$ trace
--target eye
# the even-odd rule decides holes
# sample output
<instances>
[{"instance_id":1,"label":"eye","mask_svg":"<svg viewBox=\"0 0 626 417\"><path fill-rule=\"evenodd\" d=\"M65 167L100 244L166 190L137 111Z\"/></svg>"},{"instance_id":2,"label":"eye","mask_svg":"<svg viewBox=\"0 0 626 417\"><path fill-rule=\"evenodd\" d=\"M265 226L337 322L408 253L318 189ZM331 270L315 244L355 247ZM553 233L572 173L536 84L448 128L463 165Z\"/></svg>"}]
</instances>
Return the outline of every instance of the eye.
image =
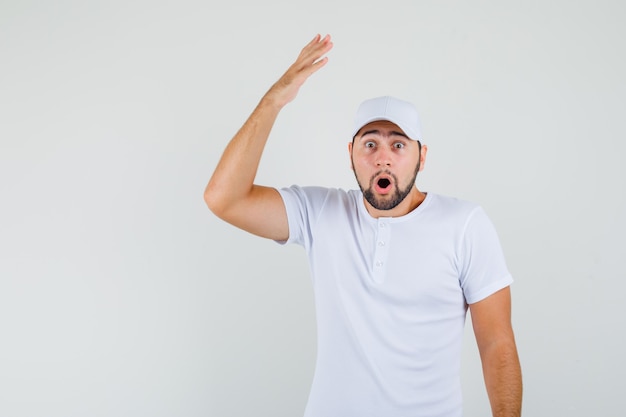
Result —
<instances>
[{"instance_id":1,"label":"eye","mask_svg":"<svg viewBox=\"0 0 626 417\"><path fill-rule=\"evenodd\" d=\"M405 146L405 144L401 142L397 142L393 144L393 147L397 149L403 149Z\"/></svg>"},{"instance_id":2,"label":"eye","mask_svg":"<svg viewBox=\"0 0 626 417\"><path fill-rule=\"evenodd\" d=\"M375 143L372 141L369 141L365 142L364 146L367 148L373 148L375 147Z\"/></svg>"}]
</instances>

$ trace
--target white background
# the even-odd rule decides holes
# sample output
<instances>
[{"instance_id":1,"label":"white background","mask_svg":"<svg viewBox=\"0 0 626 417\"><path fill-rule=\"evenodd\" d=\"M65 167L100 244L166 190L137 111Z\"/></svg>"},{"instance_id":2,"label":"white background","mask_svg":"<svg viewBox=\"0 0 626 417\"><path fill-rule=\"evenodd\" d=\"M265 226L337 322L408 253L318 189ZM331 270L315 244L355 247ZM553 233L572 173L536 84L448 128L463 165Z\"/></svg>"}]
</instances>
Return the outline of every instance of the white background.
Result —
<instances>
[{"instance_id":1,"label":"white background","mask_svg":"<svg viewBox=\"0 0 626 417\"><path fill-rule=\"evenodd\" d=\"M331 34L335 43L328 65L312 77L278 119L260 168L258 182L272 186L307 185L355 187L346 148L354 112L360 100L388 93L414 102L420 111L429 152L425 171L417 178L420 189L480 202L495 223L515 282L513 286L514 322L525 381L525 416L624 416L625 315L622 305L626 278L623 265L626 248L624 141L626 5L619 1L285 1L20 1L0 0L0 416L271 416L300 417L306 401L315 359L315 331L312 295L304 250L253 237L220 221L205 208L201 193L224 147L266 91L316 33ZM476 347L469 324L462 363L466 416L489 415Z\"/></svg>"}]
</instances>

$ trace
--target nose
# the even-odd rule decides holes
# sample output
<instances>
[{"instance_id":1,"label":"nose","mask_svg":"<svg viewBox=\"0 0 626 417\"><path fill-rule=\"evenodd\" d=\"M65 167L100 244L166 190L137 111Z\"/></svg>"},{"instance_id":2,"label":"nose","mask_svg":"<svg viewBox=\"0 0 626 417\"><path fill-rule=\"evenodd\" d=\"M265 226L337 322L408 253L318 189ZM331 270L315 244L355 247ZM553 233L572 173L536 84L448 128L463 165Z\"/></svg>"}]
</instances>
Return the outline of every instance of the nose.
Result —
<instances>
[{"instance_id":1,"label":"nose","mask_svg":"<svg viewBox=\"0 0 626 417\"><path fill-rule=\"evenodd\" d=\"M380 167L389 167L391 164L391 152L386 149L382 148L380 149L379 149L376 155L376 165Z\"/></svg>"}]
</instances>

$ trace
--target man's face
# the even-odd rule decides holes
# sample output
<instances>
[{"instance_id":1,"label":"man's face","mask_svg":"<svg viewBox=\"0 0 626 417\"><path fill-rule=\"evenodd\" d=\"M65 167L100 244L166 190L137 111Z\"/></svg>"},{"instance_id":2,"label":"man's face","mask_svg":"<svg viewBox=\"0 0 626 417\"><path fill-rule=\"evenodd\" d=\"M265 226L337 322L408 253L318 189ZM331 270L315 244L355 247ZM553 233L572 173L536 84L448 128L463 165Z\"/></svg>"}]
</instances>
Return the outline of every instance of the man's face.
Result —
<instances>
[{"instance_id":1,"label":"man's face","mask_svg":"<svg viewBox=\"0 0 626 417\"><path fill-rule=\"evenodd\" d=\"M415 181L417 173L421 170L425 157L426 147L421 147L417 141L409 139L398 126L388 121L377 121L365 125L356 135L353 142L349 144L352 166L358 183L367 202L376 210L392 210L405 200L408 195L415 189Z\"/></svg>"}]
</instances>

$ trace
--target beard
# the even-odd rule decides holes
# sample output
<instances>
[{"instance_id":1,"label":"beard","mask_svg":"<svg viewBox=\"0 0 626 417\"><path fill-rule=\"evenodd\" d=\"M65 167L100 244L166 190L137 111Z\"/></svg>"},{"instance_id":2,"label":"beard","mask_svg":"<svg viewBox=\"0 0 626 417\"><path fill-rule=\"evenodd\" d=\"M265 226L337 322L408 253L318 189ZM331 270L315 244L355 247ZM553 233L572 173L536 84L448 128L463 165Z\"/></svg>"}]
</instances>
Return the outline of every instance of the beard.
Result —
<instances>
[{"instance_id":1,"label":"beard","mask_svg":"<svg viewBox=\"0 0 626 417\"><path fill-rule=\"evenodd\" d=\"M378 210L391 210L401 203L407 196L415 185L416 175L405 188L401 189L399 188L398 181L396 176L387 171L381 171L373 176L370 180L368 188L364 188L358 180L357 181L365 199L371 206ZM394 181L394 190L389 194L383 197L377 196L374 191L374 179L382 173L385 173L392 177Z\"/></svg>"}]
</instances>

